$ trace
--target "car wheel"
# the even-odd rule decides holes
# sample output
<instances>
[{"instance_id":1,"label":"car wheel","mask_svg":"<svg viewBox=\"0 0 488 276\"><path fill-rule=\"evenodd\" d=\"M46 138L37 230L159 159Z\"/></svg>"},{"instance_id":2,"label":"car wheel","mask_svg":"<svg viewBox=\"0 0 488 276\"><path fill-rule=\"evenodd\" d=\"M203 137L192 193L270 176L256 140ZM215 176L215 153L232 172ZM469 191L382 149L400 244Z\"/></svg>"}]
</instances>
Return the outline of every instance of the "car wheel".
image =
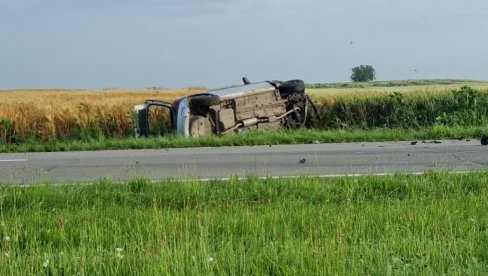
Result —
<instances>
[{"instance_id":1,"label":"car wheel","mask_svg":"<svg viewBox=\"0 0 488 276\"><path fill-rule=\"evenodd\" d=\"M288 81L282 82L279 88L282 95L285 97L295 93L302 94L305 92L305 83L301 80L292 80Z\"/></svg>"},{"instance_id":2,"label":"car wheel","mask_svg":"<svg viewBox=\"0 0 488 276\"><path fill-rule=\"evenodd\" d=\"M309 105L308 96L304 94L299 94L295 93L288 97L288 102L286 107L287 111L296 110L287 116L283 122L285 127L290 128L296 128L300 127L305 126L308 115L308 109Z\"/></svg>"}]
</instances>

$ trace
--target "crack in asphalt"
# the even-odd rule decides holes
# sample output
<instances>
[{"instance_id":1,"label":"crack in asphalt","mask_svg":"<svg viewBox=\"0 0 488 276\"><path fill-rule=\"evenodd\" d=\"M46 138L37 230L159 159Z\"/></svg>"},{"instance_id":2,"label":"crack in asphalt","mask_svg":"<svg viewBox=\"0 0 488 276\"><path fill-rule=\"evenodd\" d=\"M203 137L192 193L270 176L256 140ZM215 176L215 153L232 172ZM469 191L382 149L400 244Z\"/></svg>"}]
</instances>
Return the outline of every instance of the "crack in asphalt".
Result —
<instances>
[{"instance_id":1,"label":"crack in asphalt","mask_svg":"<svg viewBox=\"0 0 488 276\"><path fill-rule=\"evenodd\" d=\"M461 157L455 153L451 153L452 157L453 156L460 161L464 162L464 164L467 164L472 165L478 167L483 167L485 166L476 163L472 161L470 161L462 157Z\"/></svg>"}]
</instances>

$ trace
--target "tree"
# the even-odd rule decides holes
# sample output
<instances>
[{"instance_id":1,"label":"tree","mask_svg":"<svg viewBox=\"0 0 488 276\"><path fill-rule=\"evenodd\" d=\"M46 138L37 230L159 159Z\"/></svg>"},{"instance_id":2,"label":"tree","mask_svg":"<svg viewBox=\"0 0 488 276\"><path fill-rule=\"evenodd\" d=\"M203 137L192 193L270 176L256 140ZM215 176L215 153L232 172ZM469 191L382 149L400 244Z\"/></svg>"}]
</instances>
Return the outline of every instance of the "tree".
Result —
<instances>
[{"instance_id":1,"label":"tree","mask_svg":"<svg viewBox=\"0 0 488 276\"><path fill-rule=\"evenodd\" d=\"M364 82L374 80L376 72L372 65L361 65L353 68L352 69L352 73L350 79L354 82Z\"/></svg>"}]
</instances>

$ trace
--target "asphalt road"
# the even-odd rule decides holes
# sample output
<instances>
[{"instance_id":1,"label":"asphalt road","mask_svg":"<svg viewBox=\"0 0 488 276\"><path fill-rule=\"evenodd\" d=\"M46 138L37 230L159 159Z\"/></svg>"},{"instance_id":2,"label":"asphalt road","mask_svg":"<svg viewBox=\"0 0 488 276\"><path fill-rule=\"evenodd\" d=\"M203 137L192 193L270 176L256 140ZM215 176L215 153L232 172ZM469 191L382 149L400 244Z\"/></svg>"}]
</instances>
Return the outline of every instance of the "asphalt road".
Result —
<instances>
[{"instance_id":1,"label":"asphalt road","mask_svg":"<svg viewBox=\"0 0 488 276\"><path fill-rule=\"evenodd\" d=\"M90 182L105 178L122 181L140 177L153 179L170 178L196 178L203 179L224 178L234 175L241 177L252 176L293 176L307 174L326 176L332 175L385 173L392 172L421 172L432 169L462 171L488 169L488 146L482 146L478 140L444 140L437 143L420 141L414 145L409 142L391 142L289 145L201 148L145 150L131 150L37 153L0 154L0 183L14 183L25 184L41 182Z\"/></svg>"}]
</instances>

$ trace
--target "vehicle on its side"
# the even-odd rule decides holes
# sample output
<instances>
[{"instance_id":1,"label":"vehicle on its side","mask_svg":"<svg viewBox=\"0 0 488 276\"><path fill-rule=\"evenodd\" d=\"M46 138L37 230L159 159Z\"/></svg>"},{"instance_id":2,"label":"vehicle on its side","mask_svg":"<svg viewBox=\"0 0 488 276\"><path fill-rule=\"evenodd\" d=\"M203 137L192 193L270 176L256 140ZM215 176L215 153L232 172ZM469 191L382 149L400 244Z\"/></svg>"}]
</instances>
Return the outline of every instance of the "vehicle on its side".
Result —
<instances>
[{"instance_id":1,"label":"vehicle on its side","mask_svg":"<svg viewBox=\"0 0 488 276\"><path fill-rule=\"evenodd\" d=\"M171 103L157 100L146 100L144 104L137 105L133 109L133 119L134 133L136 137L152 135L162 135L168 133L176 133L188 137L195 137L207 135L223 135L234 132L239 132L256 129L276 130L282 128L295 128L305 126L310 105L316 112L317 110L305 92L305 85L302 80L278 81L267 81L255 83L250 83L246 78L242 78L245 84L212 90L182 97ZM157 117L162 112L154 112L153 109L160 110L167 115Z\"/></svg>"}]
</instances>

